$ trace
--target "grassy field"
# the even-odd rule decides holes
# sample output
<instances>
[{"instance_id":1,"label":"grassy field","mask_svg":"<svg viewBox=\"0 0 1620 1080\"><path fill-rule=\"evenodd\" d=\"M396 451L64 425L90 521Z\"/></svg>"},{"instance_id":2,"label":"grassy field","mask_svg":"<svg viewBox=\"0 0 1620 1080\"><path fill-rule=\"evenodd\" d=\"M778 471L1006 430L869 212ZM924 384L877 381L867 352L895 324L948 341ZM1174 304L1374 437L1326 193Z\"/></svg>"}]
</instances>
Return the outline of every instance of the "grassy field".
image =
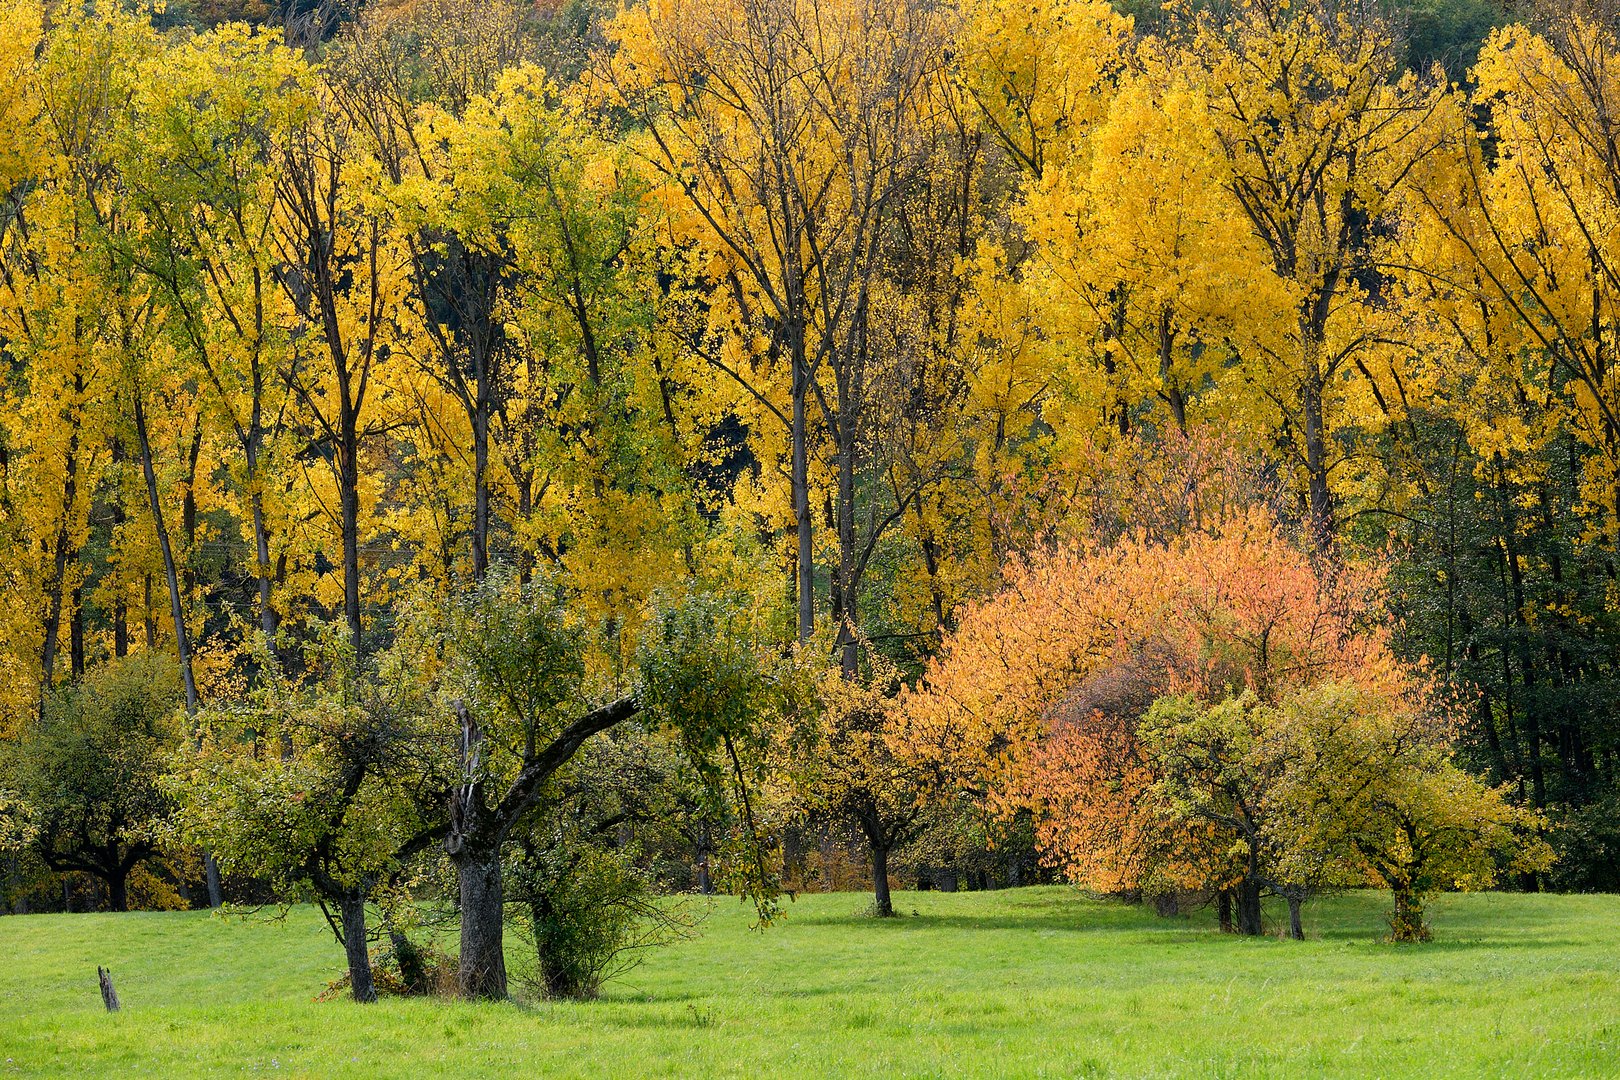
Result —
<instances>
[{"instance_id":1,"label":"grassy field","mask_svg":"<svg viewBox=\"0 0 1620 1080\"><path fill-rule=\"evenodd\" d=\"M996 893L896 895L904 917L882 923L861 916L864 895L801 896L785 922L759 933L735 902L718 902L698 939L659 951L592 1003L479 1005L390 999L371 1007L311 999L341 968L341 955L313 910L298 909L282 924L214 918L205 913L0 917L0 1075L555 1076L637 1076L1582 1077L1620 1077L1620 897L1481 895L1443 898L1432 907L1438 941L1421 947L1395 947L1380 941L1381 894L1349 895L1309 907L1306 943L1218 935L1206 916L1164 921L1143 909L1086 900L1062 888L1035 888ZM126 1009L116 1016L103 1012L96 987L96 963L111 967Z\"/></svg>"}]
</instances>

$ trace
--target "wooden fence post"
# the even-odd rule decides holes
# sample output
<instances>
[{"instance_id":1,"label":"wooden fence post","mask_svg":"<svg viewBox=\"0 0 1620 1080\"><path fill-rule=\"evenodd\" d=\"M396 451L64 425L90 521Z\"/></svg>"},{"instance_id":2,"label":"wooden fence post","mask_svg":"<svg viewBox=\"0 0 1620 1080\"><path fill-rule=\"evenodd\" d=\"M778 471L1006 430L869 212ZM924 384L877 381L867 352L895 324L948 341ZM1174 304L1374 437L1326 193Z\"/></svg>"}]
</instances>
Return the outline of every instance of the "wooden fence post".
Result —
<instances>
[{"instance_id":1,"label":"wooden fence post","mask_svg":"<svg viewBox=\"0 0 1620 1080\"><path fill-rule=\"evenodd\" d=\"M98 974L102 996L106 1009L110 1012L119 1011L121 1006L110 975L108 970L98 965Z\"/></svg>"}]
</instances>

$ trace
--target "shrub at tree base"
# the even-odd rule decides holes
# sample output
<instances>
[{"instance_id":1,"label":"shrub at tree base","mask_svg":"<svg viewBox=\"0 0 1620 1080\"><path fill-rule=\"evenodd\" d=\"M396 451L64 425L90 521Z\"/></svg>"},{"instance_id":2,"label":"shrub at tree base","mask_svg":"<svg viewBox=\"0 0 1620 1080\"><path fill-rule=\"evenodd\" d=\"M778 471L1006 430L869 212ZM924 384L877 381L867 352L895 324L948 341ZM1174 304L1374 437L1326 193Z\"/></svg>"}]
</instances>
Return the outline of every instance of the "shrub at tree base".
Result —
<instances>
[{"instance_id":1,"label":"shrub at tree base","mask_svg":"<svg viewBox=\"0 0 1620 1080\"><path fill-rule=\"evenodd\" d=\"M393 948L372 950L370 956L371 977L376 995L400 997L429 995L449 998L457 995L456 976L457 966L455 957L436 949L414 946L417 955L407 964L415 969L408 975L397 951ZM346 972L330 982L313 1000L327 1002L352 996L352 977Z\"/></svg>"}]
</instances>

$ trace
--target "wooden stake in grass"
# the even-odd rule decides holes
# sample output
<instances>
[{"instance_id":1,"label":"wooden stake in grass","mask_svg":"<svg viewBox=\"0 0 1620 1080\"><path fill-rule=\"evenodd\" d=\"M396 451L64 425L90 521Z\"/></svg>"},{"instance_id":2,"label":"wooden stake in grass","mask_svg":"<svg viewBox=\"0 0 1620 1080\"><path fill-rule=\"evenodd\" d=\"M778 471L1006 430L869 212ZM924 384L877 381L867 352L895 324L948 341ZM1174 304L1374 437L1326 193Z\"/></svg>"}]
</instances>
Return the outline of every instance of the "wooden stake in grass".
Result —
<instances>
[{"instance_id":1,"label":"wooden stake in grass","mask_svg":"<svg viewBox=\"0 0 1620 1080\"><path fill-rule=\"evenodd\" d=\"M110 1012L120 1011L121 1006L115 989L109 971L103 967L98 966L98 974L102 996L106 1009Z\"/></svg>"}]
</instances>

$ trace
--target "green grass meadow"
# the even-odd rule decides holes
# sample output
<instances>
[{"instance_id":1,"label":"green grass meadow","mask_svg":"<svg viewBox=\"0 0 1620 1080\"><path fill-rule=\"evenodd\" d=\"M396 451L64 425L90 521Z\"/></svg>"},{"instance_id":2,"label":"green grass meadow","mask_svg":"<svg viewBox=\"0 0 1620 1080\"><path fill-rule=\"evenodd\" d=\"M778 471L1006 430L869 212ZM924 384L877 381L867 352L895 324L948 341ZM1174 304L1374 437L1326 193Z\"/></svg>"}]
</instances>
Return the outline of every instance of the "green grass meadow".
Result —
<instances>
[{"instance_id":1,"label":"green grass meadow","mask_svg":"<svg viewBox=\"0 0 1620 1080\"><path fill-rule=\"evenodd\" d=\"M188 912L0 917L0 1075L375 1077L865 1076L870 1077L1620 1077L1620 897L1487 894L1441 898L1431 908L1435 943L1398 947L1382 941L1383 894L1351 894L1308 906L1307 942L1217 934L1208 913L1162 920L1147 909L1091 900L1059 887L991 893L897 893L898 919L878 922L861 914L868 897L856 894L801 895L781 924L751 931L751 910L719 900L696 939L657 951L589 1003L485 1004L396 999L369 1006L311 1000L341 970L342 956L314 909L294 909L283 923ZM100 1006L96 964L112 970L125 1010L110 1016Z\"/></svg>"}]
</instances>

